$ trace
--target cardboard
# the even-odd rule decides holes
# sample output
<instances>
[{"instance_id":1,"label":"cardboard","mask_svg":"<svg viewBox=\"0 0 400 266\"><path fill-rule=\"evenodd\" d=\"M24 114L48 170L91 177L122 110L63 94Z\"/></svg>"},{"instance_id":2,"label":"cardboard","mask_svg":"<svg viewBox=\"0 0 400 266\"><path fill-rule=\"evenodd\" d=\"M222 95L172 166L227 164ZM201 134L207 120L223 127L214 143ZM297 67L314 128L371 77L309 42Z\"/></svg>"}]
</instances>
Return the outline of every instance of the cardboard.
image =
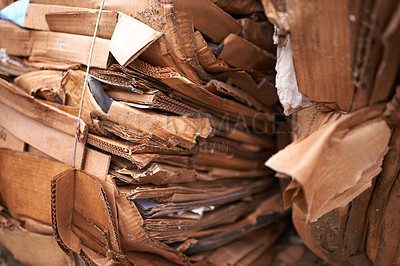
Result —
<instances>
[{"instance_id":1,"label":"cardboard","mask_svg":"<svg viewBox=\"0 0 400 266\"><path fill-rule=\"evenodd\" d=\"M306 6L301 1L291 0L286 2L288 18L287 18L290 29L290 36L292 43L294 64L299 91L312 101L333 103L337 104L338 108L344 111L349 111L354 93L351 82L350 20L348 18L348 3L344 1L339 4L327 3L318 1ZM334 60L340 56L341 60ZM310 16L315 19L309 20Z\"/></svg>"},{"instance_id":2,"label":"cardboard","mask_svg":"<svg viewBox=\"0 0 400 266\"><path fill-rule=\"evenodd\" d=\"M223 47L219 58L225 61L231 66L243 69L249 71L257 70L264 73L271 72L275 64L275 56L265 51L261 50L257 46L242 38L234 34L229 34L224 40Z\"/></svg>"},{"instance_id":3,"label":"cardboard","mask_svg":"<svg viewBox=\"0 0 400 266\"><path fill-rule=\"evenodd\" d=\"M54 233L57 239L65 248L79 254L82 252L87 253L87 249L95 251L106 258L110 261L118 261L123 264L127 265L127 259L122 253L117 230L115 218L116 213L113 213L103 189L96 179L86 174L85 173L70 169L54 177L52 181L52 202L51 206L52 210L53 227ZM105 246L110 250L104 249Z\"/></svg>"},{"instance_id":4,"label":"cardboard","mask_svg":"<svg viewBox=\"0 0 400 266\"><path fill-rule=\"evenodd\" d=\"M256 208L259 203L268 196L258 194L253 197L251 201L239 201L223 206L218 206L214 209L210 209L209 207L201 207L197 209L205 208L205 211L199 216L195 216L191 218L182 214L171 213L166 217L145 219L144 224L145 228L151 237L167 243L170 243L188 240L190 234L216 226L223 224L233 223Z\"/></svg>"},{"instance_id":5,"label":"cardboard","mask_svg":"<svg viewBox=\"0 0 400 266\"><path fill-rule=\"evenodd\" d=\"M225 11L231 14L240 15L248 15L254 12L260 12L262 11L262 7L260 3L256 1L252 0L247 0L243 1L239 0L234 1L222 0L212 0L212 2L221 8Z\"/></svg>"},{"instance_id":6,"label":"cardboard","mask_svg":"<svg viewBox=\"0 0 400 266\"><path fill-rule=\"evenodd\" d=\"M0 148L4 148L22 152L25 148L25 142L21 140L14 135L12 133L2 126L0 126Z\"/></svg>"},{"instance_id":7,"label":"cardboard","mask_svg":"<svg viewBox=\"0 0 400 266\"><path fill-rule=\"evenodd\" d=\"M376 117L380 113L379 109L371 107L349 115L343 115L338 119L327 124L315 132L294 142L268 160L266 165L278 172L291 176L293 180L286 189L284 195L286 207L294 202L306 213L309 220L313 222L326 213L336 208L343 207L372 185L371 180L380 173L383 159L388 150L387 146L390 138L391 132L385 121ZM358 146L360 140L366 138L365 145ZM347 169L340 173L333 169ZM334 190L331 182L335 183ZM347 156L352 157L350 161Z\"/></svg>"},{"instance_id":8,"label":"cardboard","mask_svg":"<svg viewBox=\"0 0 400 266\"><path fill-rule=\"evenodd\" d=\"M257 22L249 18L244 18L239 20L239 22L242 26L242 30L241 34L243 38L265 50L271 53L275 54L276 50L276 46L274 44L272 39L274 28L270 22L266 21Z\"/></svg>"},{"instance_id":9,"label":"cardboard","mask_svg":"<svg viewBox=\"0 0 400 266\"><path fill-rule=\"evenodd\" d=\"M87 64L92 40L92 37L87 36L53 32L32 31L32 47L31 56L40 56L66 60L66 61L75 62L86 65ZM106 68L108 59L108 53L110 41L102 38L96 38L96 39L92 56L91 66L93 67Z\"/></svg>"},{"instance_id":10,"label":"cardboard","mask_svg":"<svg viewBox=\"0 0 400 266\"><path fill-rule=\"evenodd\" d=\"M0 154L1 174L1 194L6 206L12 215L17 218L23 220L27 217L41 222L48 225L51 225L51 195L50 184L53 176L67 169L67 165L54 161L32 156L28 154L2 149Z\"/></svg>"},{"instance_id":11,"label":"cardboard","mask_svg":"<svg viewBox=\"0 0 400 266\"><path fill-rule=\"evenodd\" d=\"M382 42L384 49L384 53L375 77L374 86L369 100L369 104L373 104L385 100L387 100L389 95L392 90L392 87L395 82L396 73L396 69L398 69L400 64L400 60L397 58L400 58L400 53L399 49L396 49L396 43L399 43L400 29L400 19L399 21L400 13L400 8L397 4L397 8L394 12L391 19L382 35Z\"/></svg>"},{"instance_id":12,"label":"cardboard","mask_svg":"<svg viewBox=\"0 0 400 266\"><path fill-rule=\"evenodd\" d=\"M0 102L0 107L3 111L4 115L0 116L0 125L4 126L17 137L32 146L58 160L67 164L72 164L74 139L77 125L76 118L73 116L44 103L34 99L14 86L0 79L0 93L2 96ZM80 139L77 143L76 161L76 165L79 169L82 164L82 160L85 147L82 141L87 131L86 124L81 120L79 131Z\"/></svg>"},{"instance_id":13,"label":"cardboard","mask_svg":"<svg viewBox=\"0 0 400 266\"><path fill-rule=\"evenodd\" d=\"M61 71L49 70L44 70L40 71L35 71L24 74L17 77L14 81L18 86L22 88L31 95L37 96L44 99L61 104L65 104L66 98L65 93L61 90L60 86L61 80L63 76Z\"/></svg>"},{"instance_id":14,"label":"cardboard","mask_svg":"<svg viewBox=\"0 0 400 266\"><path fill-rule=\"evenodd\" d=\"M11 55L28 56L31 54L32 41L31 32L18 26L10 21L0 20L0 34L3 36L7 36L7 38L1 38L0 43L0 48L5 48L7 53L7 54Z\"/></svg>"},{"instance_id":15,"label":"cardboard","mask_svg":"<svg viewBox=\"0 0 400 266\"><path fill-rule=\"evenodd\" d=\"M183 0L179 0L174 2L174 9L178 12L187 12L191 16L193 21L194 27L207 36L219 43L223 41L225 37L229 35L230 33L237 34L241 31L241 27L239 23L217 6L206 0L197 1L194 3L191 1Z\"/></svg>"},{"instance_id":16,"label":"cardboard","mask_svg":"<svg viewBox=\"0 0 400 266\"><path fill-rule=\"evenodd\" d=\"M397 9L398 3L395 1L382 1L376 4L379 4L371 10L371 15L369 15L375 19L370 19L364 16L361 22L363 25L363 29L369 32L363 36L359 38L364 42L357 47L356 55L358 67L355 77L356 85L356 92L353 107L354 110L367 106L375 85L374 81L382 58L382 51L384 47L382 42L386 42L386 40L382 40L383 34L391 19ZM388 81L393 81L393 75L389 72ZM388 95L387 86L382 96ZM375 22L379 20L379 24Z\"/></svg>"},{"instance_id":17,"label":"cardboard","mask_svg":"<svg viewBox=\"0 0 400 266\"><path fill-rule=\"evenodd\" d=\"M47 5L33 3L29 3L27 9L24 21L23 27L33 29L45 31L53 30L49 28L49 25L46 20L46 17L48 14L66 12L71 12L84 11L85 9L75 7L71 7L60 5L51 4ZM76 33L74 32L68 32L71 33ZM66 30L62 32L67 32Z\"/></svg>"},{"instance_id":18,"label":"cardboard","mask_svg":"<svg viewBox=\"0 0 400 266\"><path fill-rule=\"evenodd\" d=\"M95 27L97 22L98 12L97 10L85 9L80 9L74 8L71 10L55 10L46 14L45 17L48 26L48 30L58 32L62 32L81 35L93 36ZM115 29L117 22L118 13L116 12L103 10L100 18L99 25L97 31L97 37L107 39L111 39ZM28 12L31 5L35 5L31 3L28 7Z\"/></svg>"},{"instance_id":19,"label":"cardboard","mask_svg":"<svg viewBox=\"0 0 400 266\"><path fill-rule=\"evenodd\" d=\"M141 22L133 18L119 12L118 17L118 21L111 39L110 45L109 49L114 57L121 65L125 66L137 58L141 52L149 46L162 35L162 33L154 30L148 26Z\"/></svg>"},{"instance_id":20,"label":"cardboard","mask_svg":"<svg viewBox=\"0 0 400 266\"><path fill-rule=\"evenodd\" d=\"M243 236L247 233L277 221L283 214L280 196L275 195L266 200L258 206L255 210L238 222L217 227L212 229L206 230L192 234L192 238L188 239L178 247L178 250L184 251L188 255L219 247Z\"/></svg>"},{"instance_id":21,"label":"cardboard","mask_svg":"<svg viewBox=\"0 0 400 266\"><path fill-rule=\"evenodd\" d=\"M125 252L129 252L131 250L136 251L147 252L159 255L179 265L184 265L188 263L188 258L180 252L158 241L156 241L148 237L143 227L143 221L136 207L130 204L128 200L123 196L116 197L116 201L119 215L118 223L121 240L121 244ZM136 237L130 237L130 235L135 235Z\"/></svg>"},{"instance_id":22,"label":"cardboard","mask_svg":"<svg viewBox=\"0 0 400 266\"><path fill-rule=\"evenodd\" d=\"M196 47L196 54L198 58L200 65L207 71L212 73L216 73L223 72L231 70L231 68L224 61L217 58L212 50L208 45L204 38L199 31L196 31L194 35Z\"/></svg>"}]
</instances>

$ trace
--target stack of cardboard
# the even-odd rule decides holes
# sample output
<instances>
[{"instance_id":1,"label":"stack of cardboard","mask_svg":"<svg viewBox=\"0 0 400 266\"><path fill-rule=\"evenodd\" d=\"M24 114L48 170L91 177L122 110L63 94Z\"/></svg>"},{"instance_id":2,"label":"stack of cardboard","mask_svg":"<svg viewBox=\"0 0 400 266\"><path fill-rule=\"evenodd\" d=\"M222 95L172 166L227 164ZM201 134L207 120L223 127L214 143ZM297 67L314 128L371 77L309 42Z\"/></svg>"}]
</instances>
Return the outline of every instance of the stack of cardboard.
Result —
<instances>
[{"instance_id":1,"label":"stack of cardboard","mask_svg":"<svg viewBox=\"0 0 400 266\"><path fill-rule=\"evenodd\" d=\"M0 240L19 260L31 264L65 264L82 259L86 262L100 265L118 262L122 264L158 264L199 262L222 263L220 254L236 254L224 263L244 265L250 264L269 248L285 228L283 205L277 184L263 162L277 149L273 114L280 111L274 85L275 48L272 42L273 26L266 20L263 7L258 1L146 1L106 1L98 21L100 1L30 1L20 0L1 9L0 31L1 62L0 67L0 112L1 140L0 165L1 201L3 205ZM23 253L18 246L22 238L28 245ZM91 61L87 77L83 70L90 57ZM60 251L51 233L69 256ZM41 238L46 248L37 250ZM92 47L93 33L97 35Z\"/></svg>"}]
</instances>

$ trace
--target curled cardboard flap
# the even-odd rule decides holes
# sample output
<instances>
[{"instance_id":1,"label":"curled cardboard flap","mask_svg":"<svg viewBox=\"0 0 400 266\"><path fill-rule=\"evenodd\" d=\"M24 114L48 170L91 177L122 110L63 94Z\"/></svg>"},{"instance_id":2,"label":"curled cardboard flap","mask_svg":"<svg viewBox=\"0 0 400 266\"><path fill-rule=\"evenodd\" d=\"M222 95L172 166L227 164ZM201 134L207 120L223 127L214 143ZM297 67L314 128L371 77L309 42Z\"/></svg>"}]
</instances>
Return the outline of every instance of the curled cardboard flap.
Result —
<instances>
[{"instance_id":1,"label":"curled cardboard flap","mask_svg":"<svg viewBox=\"0 0 400 266\"><path fill-rule=\"evenodd\" d=\"M266 165L278 172L291 176L293 180L284 193L284 199L289 206L294 201L308 216L310 221L315 221L324 214L333 209L344 206L370 186L372 178L376 176L381 170L380 166L387 151L391 132L385 121L379 118L374 119L374 114L378 115L383 111L377 107L364 109L352 114L346 115L323 126L315 132L297 140L281 151L276 154L267 161Z\"/></svg>"},{"instance_id":2,"label":"curled cardboard flap","mask_svg":"<svg viewBox=\"0 0 400 266\"><path fill-rule=\"evenodd\" d=\"M53 178L52 184L52 208L53 232L59 242L68 249L80 254L83 248L88 248L96 251L104 256L113 258L117 261L124 262L124 257L119 242L119 236L115 224L113 213L101 184L94 178L80 171L70 169Z\"/></svg>"},{"instance_id":3,"label":"curled cardboard flap","mask_svg":"<svg viewBox=\"0 0 400 266\"><path fill-rule=\"evenodd\" d=\"M110 51L118 62L122 65L126 66L140 55L140 53L160 37L162 33L154 30L150 27L143 23L129 16L119 12L118 17L118 21L111 39L110 45L109 47Z\"/></svg>"}]
</instances>

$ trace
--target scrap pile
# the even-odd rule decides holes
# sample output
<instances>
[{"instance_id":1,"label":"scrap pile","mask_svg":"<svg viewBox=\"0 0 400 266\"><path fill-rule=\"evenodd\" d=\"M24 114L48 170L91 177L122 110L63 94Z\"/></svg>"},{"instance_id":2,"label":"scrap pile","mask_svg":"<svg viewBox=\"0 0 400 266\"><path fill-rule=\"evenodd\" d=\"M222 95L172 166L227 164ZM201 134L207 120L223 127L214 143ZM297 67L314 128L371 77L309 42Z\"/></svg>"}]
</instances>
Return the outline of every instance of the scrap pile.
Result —
<instances>
[{"instance_id":1,"label":"scrap pile","mask_svg":"<svg viewBox=\"0 0 400 266\"><path fill-rule=\"evenodd\" d=\"M56 265L80 261L101 265L116 262L135 265L201 262L247 265L256 260L271 246L285 228L285 212L277 183L264 163L284 142L286 134L275 135L276 127L274 113L281 113L274 84L276 53L272 40L273 26L265 17L264 6L258 1L188 0L166 1L122 1L106 0L103 8L101 1L73 1L19 0L3 8L0 14L0 58L0 130L0 185L2 209L0 241L22 262L40 265ZM18 245L22 240L27 244L22 251Z\"/></svg>"}]
</instances>

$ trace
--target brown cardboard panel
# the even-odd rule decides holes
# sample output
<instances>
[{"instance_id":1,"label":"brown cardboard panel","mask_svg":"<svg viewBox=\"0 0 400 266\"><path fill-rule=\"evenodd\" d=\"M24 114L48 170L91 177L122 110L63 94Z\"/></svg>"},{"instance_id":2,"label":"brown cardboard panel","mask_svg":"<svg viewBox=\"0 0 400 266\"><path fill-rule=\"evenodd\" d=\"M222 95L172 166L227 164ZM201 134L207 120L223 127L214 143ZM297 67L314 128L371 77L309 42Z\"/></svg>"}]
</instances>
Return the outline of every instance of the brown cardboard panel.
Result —
<instances>
[{"instance_id":1,"label":"brown cardboard panel","mask_svg":"<svg viewBox=\"0 0 400 266\"><path fill-rule=\"evenodd\" d=\"M344 111L349 111L354 92L351 82L350 21L348 17L348 1L342 1L338 3L319 1L315 1L310 3L294 0L287 1L287 11L290 30L290 38L292 43L294 64L299 91L312 101L319 102L329 102L337 104L340 109Z\"/></svg>"},{"instance_id":2,"label":"brown cardboard panel","mask_svg":"<svg viewBox=\"0 0 400 266\"><path fill-rule=\"evenodd\" d=\"M40 234L45 235L52 235L53 232L52 227L51 225L44 224L42 223L27 217L25 220L24 227L26 229L31 232Z\"/></svg>"},{"instance_id":3,"label":"brown cardboard panel","mask_svg":"<svg viewBox=\"0 0 400 266\"><path fill-rule=\"evenodd\" d=\"M55 25L47 22L49 21L46 19L47 15L57 13L61 14L69 12L87 12L88 23L89 25L90 12L97 12L94 10L89 10L82 8L76 7L72 7L61 5L50 4L48 5L32 3L29 3L25 17L24 23L24 27L27 28L46 31L58 31L60 30L54 30L48 26ZM73 25L69 25L63 24L68 27L66 27L65 31L61 31L62 32L80 34L76 32L70 31L67 29L73 27ZM101 16L108 17L109 12L103 11ZM58 25L62 25L63 17L60 17L60 20L56 22ZM94 28L96 21L95 19L93 26L88 28ZM78 16L76 16L75 24L78 20ZM91 37L93 34L93 29L92 31ZM81 34L84 35L89 35L87 34ZM97 13L96 18L97 20Z\"/></svg>"},{"instance_id":4,"label":"brown cardboard panel","mask_svg":"<svg viewBox=\"0 0 400 266\"><path fill-rule=\"evenodd\" d=\"M14 86L0 79L0 93L2 96L0 99L0 107L4 113L0 118L0 124L5 127L16 136L30 145L56 159L68 164L72 163L74 139L77 123L75 117L44 103L34 99ZM80 169L84 150L84 145L82 141L78 141L76 156L77 161L76 166ZM85 123L81 121L80 126L82 137L87 130Z\"/></svg>"},{"instance_id":5,"label":"brown cardboard panel","mask_svg":"<svg viewBox=\"0 0 400 266\"><path fill-rule=\"evenodd\" d=\"M7 36L7 38L0 38L0 48L5 48L8 55L12 55L23 56L29 56L31 53L32 44L31 33L29 30L21 28L12 22L4 20L0 20L0 36Z\"/></svg>"},{"instance_id":6,"label":"brown cardboard panel","mask_svg":"<svg viewBox=\"0 0 400 266\"><path fill-rule=\"evenodd\" d=\"M51 160L31 156L25 153L19 153L3 149L0 153L0 175L1 183L0 190L7 207L14 216L24 220L25 216L49 225L51 224L51 192L50 185L52 177L69 168L67 165Z\"/></svg>"},{"instance_id":7,"label":"brown cardboard panel","mask_svg":"<svg viewBox=\"0 0 400 266\"><path fill-rule=\"evenodd\" d=\"M45 15L45 18L48 25L48 30L56 32L61 32L89 36L93 36L96 23L97 23L98 11L94 10L90 10L80 9L73 8L73 10L53 10ZM97 37L107 39L111 39L115 29L117 22L117 12L103 10L101 16L97 31ZM29 9L33 4L28 5L28 11L27 16L29 13Z\"/></svg>"},{"instance_id":8,"label":"brown cardboard panel","mask_svg":"<svg viewBox=\"0 0 400 266\"><path fill-rule=\"evenodd\" d=\"M266 165L278 172L291 176L293 180L284 193L286 207L294 202L306 213L311 221L315 221L324 214L336 208L345 206L364 191L371 186L371 181L381 170L381 166L384 156L387 152L391 131L384 120L375 117L381 113L382 109L378 107L364 108L358 112L342 116L338 119L327 124L315 132L294 142L268 160ZM344 169L339 173L337 169ZM365 142L360 141L365 138ZM365 144L360 146L360 142Z\"/></svg>"},{"instance_id":9,"label":"brown cardboard panel","mask_svg":"<svg viewBox=\"0 0 400 266\"><path fill-rule=\"evenodd\" d=\"M28 59L23 60L24 64L29 67L32 67L36 69L40 69L59 70L64 70L75 69L75 70L79 69L80 65L79 63L74 63L68 62L64 60L57 60L46 57L34 56L30 56L28 61Z\"/></svg>"},{"instance_id":10,"label":"brown cardboard panel","mask_svg":"<svg viewBox=\"0 0 400 266\"><path fill-rule=\"evenodd\" d=\"M121 249L119 242L119 236L116 227L115 217L110 206L105 193L99 182L94 178L82 172L70 169L54 177L52 181L52 214L54 231L57 238L67 248L79 254L84 246L90 249L95 250L104 256L111 254L103 248L107 247L112 250L114 255L111 258L121 262L126 261Z\"/></svg>"},{"instance_id":11,"label":"brown cardboard panel","mask_svg":"<svg viewBox=\"0 0 400 266\"><path fill-rule=\"evenodd\" d=\"M248 93L266 106L270 106L278 101L276 90L272 82L266 79L257 85L253 78L246 72L238 70L240 71L234 71L222 73L216 75L217 78L235 86L240 88Z\"/></svg>"},{"instance_id":12,"label":"brown cardboard panel","mask_svg":"<svg viewBox=\"0 0 400 266\"><path fill-rule=\"evenodd\" d=\"M254 12L262 12L263 10L261 5L262 4L257 1L253 0L233 0L235 1L229 0L212 0L212 2L227 12L231 14L240 15L248 15Z\"/></svg>"},{"instance_id":13,"label":"brown cardboard panel","mask_svg":"<svg viewBox=\"0 0 400 266\"><path fill-rule=\"evenodd\" d=\"M241 27L239 23L235 21L232 17L217 6L210 2L206 0L199 0L194 2L185 0L174 1L174 9L178 12L186 12L193 18L194 27L207 36L219 43L223 41L225 37L229 35L230 33L237 34L241 31Z\"/></svg>"},{"instance_id":14,"label":"brown cardboard panel","mask_svg":"<svg viewBox=\"0 0 400 266\"><path fill-rule=\"evenodd\" d=\"M0 125L0 148L4 148L22 152L25 148L25 142L18 138L9 131L4 127Z\"/></svg>"},{"instance_id":15,"label":"brown cardboard panel","mask_svg":"<svg viewBox=\"0 0 400 266\"><path fill-rule=\"evenodd\" d=\"M73 116L41 101L36 100L31 96L14 85L0 78L0 93L2 96L0 100L3 104L30 118L35 120L47 126L51 127L69 135L74 136L76 131L76 117ZM81 133L86 132L85 125L81 120Z\"/></svg>"},{"instance_id":16,"label":"brown cardboard panel","mask_svg":"<svg viewBox=\"0 0 400 266\"><path fill-rule=\"evenodd\" d=\"M275 56L268 52L264 51L257 46L242 38L234 34L229 34L224 40L224 45L221 53L219 56L219 58L225 61L231 66L243 69L250 71L257 70L264 73L269 72L273 72L275 65Z\"/></svg>"},{"instance_id":17,"label":"brown cardboard panel","mask_svg":"<svg viewBox=\"0 0 400 266\"><path fill-rule=\"evenodd\" d=\"M276 45L274 45L272 37L273 35L274 27L271 23L267 21L257 22L249 18L239 19L239 22L242 26L242 30L241 35L247 40L252 43L269 52L274 54L276 51Z\"/></svg>"},{"instance_id":18,"label":"brown cardboard panel","mask_svg":"<svg viewBox=\"0 0 400 266\"><path fill-rule=\"evenodd\" d=\"M86 36L55 32L33 31L32 34L32 47L31 56L40 56L49 57L55 59L61 59L79 63L86 65L88 61L92 39L92 37ZM108 59L108 53L110 41L102 38L96 38L96 39L92 55L91 67L106 68Z\"/></svg>"},{"instance_id":19,"label":"brown cardboard panel","mask_svg":"<svg viewBox=\"0 0 400 266\"><path fill-rule=\"evenodd\" d=\"M5 113L0 118L0 125L7 128L14 135L23 141L51 157L67 164L72 165L74 137L60 131L44 125L33 119L31 119L4 105L0 103L0 110ZM76 160L76 166L81 167L82 158L84 150L84 144L79 141L77 147Z\"/></svg>"}]
</instances>

